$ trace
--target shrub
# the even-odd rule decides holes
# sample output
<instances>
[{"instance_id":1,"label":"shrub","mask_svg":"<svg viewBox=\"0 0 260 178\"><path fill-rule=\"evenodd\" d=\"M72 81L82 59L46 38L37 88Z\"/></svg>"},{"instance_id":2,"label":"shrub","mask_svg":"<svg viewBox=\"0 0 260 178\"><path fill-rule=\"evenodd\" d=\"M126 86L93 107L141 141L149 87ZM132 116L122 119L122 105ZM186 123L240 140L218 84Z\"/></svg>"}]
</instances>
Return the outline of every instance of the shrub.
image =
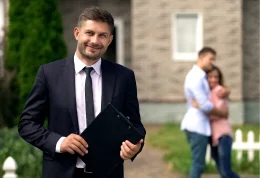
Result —
<instances>
[{"instance_id":1,"label":"shrub","mask_svg":"<svg viewBox=\"0 0 260 178\"><path fill-rule=\"evenodd\" d=\"M10 118L13 118L16 116L15 114L17 110L16 105L12 105L15 103L19 103L17 101L17 97L14 92L12 84L14 84L14 82L12 82L14 79L14 74L9 72L5 71L5 76L4 78L0 78L0 103L1 101L0 108L0 128L5 126L10 127L12 127L14 124L14 120ZM7 118L8 118L10 119L4 119Z\"/></svg>"},{"instance_id":2,"label":"shrub","mask_svg":"<svg viewBox=\"0 0 260 178\"><path fill-rule=\"evenodd\" d=\"M37 72L40 65L64 58L66 54L66 48L63 36L63 32L61 16L58 10L58 4L57 0L35 0L31 1L17 0L10 0L10 7L9 11L10 23L7 36L5 54L5 67L7 69L15 74L11 82L11 91L15 93L14 97L11 101L15 109L12 114L16 116L4 118L8 120L13 118L15 121L13 126L18 123L18 119L30 91Z\"/></svg>"},{"instance_id":3,"label":"shrub","mask_svg":"<svg viewBox=\"0 0 260 178\"><path fill-rule=\"evenodd\" d=\"M19 135L16 127L11 129L4 128L0 130L0 168L2 168L4 162L7 157L10 156L14 158L18 166L18 169L16 173L18 174L19 178L40 178L41 176L42 162L42 152L38 149L30 145L23 140ZM4 173L2 169L0 169L0 177L2 177Z\"/></svg>"},{"instance_id":4,"label":"shrub","mask_svg":"<svg viewBox=\"0 0 260 178\"><path fill-rule=\"evenodd\" d=\"M62 23L60 14L58 11L57 2L54 0L35 0L30 2L24 13L25 18L26 22L26 27L25 38L21 47L20 62L20 69L18 77L18 80L20 88L20 97L22 106L23 106L31 89L33 83L39 67L40 65L64 58L66 54L66 49L63 37Z\"/></svg>"}]
</instances>

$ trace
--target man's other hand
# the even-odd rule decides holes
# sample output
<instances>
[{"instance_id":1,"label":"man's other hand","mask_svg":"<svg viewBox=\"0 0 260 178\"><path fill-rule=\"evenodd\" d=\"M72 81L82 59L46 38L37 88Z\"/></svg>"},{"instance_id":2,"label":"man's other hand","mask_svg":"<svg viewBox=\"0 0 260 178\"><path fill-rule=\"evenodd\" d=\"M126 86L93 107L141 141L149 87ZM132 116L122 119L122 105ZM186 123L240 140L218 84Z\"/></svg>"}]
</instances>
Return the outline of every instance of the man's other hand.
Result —
<instances>
[{"instance_id":1,"label":"man's other hand","mask_svg":"<svg viewBox=\"0 0 260 178\"><path fill-rule=\"evenodd\" d=\"M135 145L130 142L131 141L126 140L126 141L122 143L121 148L120 155L122 159L126 160L130 159L139 152L139 151L141 147L142 142L143 144L143 139L142 139Z\"/></svg>"},{"instance_id":2,"label":"man's other hand","mask_svg":"<svg viewBox=\"0 0 260 178\"><path fill-rule=\"evenodd\" d=\"M87 151L88 146L87 142L80 136L75 134L71 134L65 138L62 142L60 148L61 153L63 153L67 152L71 154L75 154L75 152L76 152L83 156L83 155L88 153L88 149Z\"/></svg>"},{"instance_id":3,"label":"man's other hand","mask_svg":"<svg viewBox=\"0 0 260 178\"><path fill-rule=\"evenodd\" d=\"M191 105L195 108L199 109L200 107L198 103L193 99L191 100L190 101Z\"/></svg>"},{"instance_id":4,"label":"man's other hand","mask_svg":"<svg viewBox=\"0 0 260 178\"><path fill-rule=\"evenodd\" d=\"M225 87L224 87L217 92L217 96L221 98L228 98L230 94L230 89Z\"/></svg>"}]
</instances>

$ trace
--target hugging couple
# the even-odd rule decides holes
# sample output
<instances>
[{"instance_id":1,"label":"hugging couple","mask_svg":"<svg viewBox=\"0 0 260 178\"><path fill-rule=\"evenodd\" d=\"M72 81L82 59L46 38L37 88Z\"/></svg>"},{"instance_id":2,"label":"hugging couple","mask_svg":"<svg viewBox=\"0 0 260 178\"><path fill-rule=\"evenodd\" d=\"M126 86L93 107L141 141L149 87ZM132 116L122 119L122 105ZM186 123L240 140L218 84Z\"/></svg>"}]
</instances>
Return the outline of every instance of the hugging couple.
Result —
<instances>
[{"instance_id":1,"label":"hugging couple","mask_svg":"<svg viewBox=\"0 0 260 178\"><path fill-rule=\"evenodd\" d=\"M237 174L232 171L231 166L232 135L232 130L231 125L228 120L228 97L231 91L226 87L224 85L222 73L218 67L214 65L216 58L216 51L209 47L205 47L199 51L197 64L193 66L193 67L188 73L185 80L184 87L185 94L187 101L187 110L181 124L181 128L185 133L191 150L192 158L192 164L189 178L200 178L205 168L205 159L207 144L210 143L211 147L211 155L215 162L218 170L222 178L240 178Z\"/></svg>"}]
</instances>

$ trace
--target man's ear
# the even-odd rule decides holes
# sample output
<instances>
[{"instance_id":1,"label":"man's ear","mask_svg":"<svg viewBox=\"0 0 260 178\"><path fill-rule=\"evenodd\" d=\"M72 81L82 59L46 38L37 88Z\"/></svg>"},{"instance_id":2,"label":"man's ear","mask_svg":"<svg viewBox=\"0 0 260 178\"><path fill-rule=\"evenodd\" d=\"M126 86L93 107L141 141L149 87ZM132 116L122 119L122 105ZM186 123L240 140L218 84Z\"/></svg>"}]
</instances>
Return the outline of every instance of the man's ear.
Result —
<instances>
[{"instance_id":1,"label":"man's ear","mask_svg":"<svg viewBox=\"0 0 260 178\"><path fill-rule=\"evenodd\" d=\"M79 32L80 31L79 27L75 27L74 30L74 36L76 40L78 40Z\"/></svg>"},{"instance_id":2,"label":"man's ear","mask_svg":"<svg viewBox=\"0 0 260 178\"><path fill-rule=\"evenodd\" d=\"M109 46L113 40L113 35L110 35L109 40Z\"/></svg>"}]
</instances>

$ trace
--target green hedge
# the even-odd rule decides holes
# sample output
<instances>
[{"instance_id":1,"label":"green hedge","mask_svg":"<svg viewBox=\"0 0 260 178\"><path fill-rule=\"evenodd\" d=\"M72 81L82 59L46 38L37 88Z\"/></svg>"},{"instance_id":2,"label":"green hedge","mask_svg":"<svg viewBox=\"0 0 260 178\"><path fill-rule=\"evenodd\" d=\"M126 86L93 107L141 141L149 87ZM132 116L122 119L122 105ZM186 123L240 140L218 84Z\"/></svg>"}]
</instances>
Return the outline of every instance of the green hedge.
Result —
<instances>
[{"instance_id":1,"label":"green hedge","mask_svg":"<svg viewBox=\"0 0 260 178\"><path fill-rule=\"evenodd\" d=\"M9 0L10 5L9 10L9 23L5 47L5 52L4 56L5 60L5 68L12 71L18 71L19 69L20 58L21 50L22 43L25 37L24 33L26 29L25 18L24 10L25 10L28 5L30 1L16 0Z\"/></svg>"},{"instance_id":2,"label":"green hedge","mask_svg":"<svg viewBox=\"0 0 260 178\"><path fill-rule=\"evenodd\" d=\"M63 37L63 30L61 16L60 12L58 10L58 0L35 0L31 1L19 0L10 0L10 7L9 12L10 24L8 29L5 52L5 68L13 73L14 73L9 89L13 94L11 100L13 107L7 112L11 112L4 118L7 120L15 120L12 126L16 125L34 81L40 65L64 58L66 55L67 51Z\"/></svg>"},{"instance_id":3,"label":"green hedge","mask_svg":"<svg viewBox=\"0 0 260 178\"><path fill-rule=\"evenodd\" d=\"M10 5L9 10L9 24L7 32L7 36L5 37L4 46L4 63L6 71L4 78L9 77L7 84L5 81L5 86L2 85L2 91L0 94L5 100L0 101L6 103L4 102L8 101L7 105L3 106L0 111L2 116L5 121L5 126L10 127L14 126L18 116L20 106L19 97L18 92L19 94L19 88L17 75L19 71L20 57L21 52L20 52L22 42L25 37L24 33L25 29L24 19L24 10L28 5L29 1L15 0L9 0ZM9 107L11 106L17 106L15 107ZM4 80L6 79L1 79Z\"/></svg>"},{"instance_id":4,"label":"green hedge","mask_svg":"<svg viewBox=\"0 0 260 178\"><path fill-rule=\"evenodd\" d=\"M34 147L27 143L20 137L16 128L10 129L4 128L0 130L0 166L0 177L2 177L4 173L3 172L2 167L5 160L8 156L10 156L14 158L18 166L17 175L18 173L19 178L41 178L42 160L42 152L38 149Z\"/></svg>"},{"instance_id":5,"label":"green hedge","mask_svg":"<svg viewBox=\"0 0 260 178\"><path fill-rule=\"evenodd\" d=\"M14 102L16 97L12 91L13 90L10 90L12 86L11 87L11 82L13 78L13 76L14 75L5 73L5 77L0 79L0 104L0 128L4 126L10 127L14 125L14 120L12 119L4 119L7 118L11 118L15 117L15 109L17 109L13 107L13 102ZM2 104L3 103L5 104Z\"/></svg>"},{"instance_id":6,"label":"green hedge","mask_svg":"<svg viewBox=\"0 0 260 178\"><path fill-rule=\"evenodd\" d=\"M21 48L21 52L20 59L21 60L19 73L18 78L20 89L20 93L21 105L23 106L31 89L33 83L39 67L40 65L61 59L66 56L66 49L63 37L62 23L61 19L60 14L57 10L57 2L54 0L32 0L24 12L26 23L27 31L24 33L26 37L23 41Z\"/></svg>"}]
</instances>

